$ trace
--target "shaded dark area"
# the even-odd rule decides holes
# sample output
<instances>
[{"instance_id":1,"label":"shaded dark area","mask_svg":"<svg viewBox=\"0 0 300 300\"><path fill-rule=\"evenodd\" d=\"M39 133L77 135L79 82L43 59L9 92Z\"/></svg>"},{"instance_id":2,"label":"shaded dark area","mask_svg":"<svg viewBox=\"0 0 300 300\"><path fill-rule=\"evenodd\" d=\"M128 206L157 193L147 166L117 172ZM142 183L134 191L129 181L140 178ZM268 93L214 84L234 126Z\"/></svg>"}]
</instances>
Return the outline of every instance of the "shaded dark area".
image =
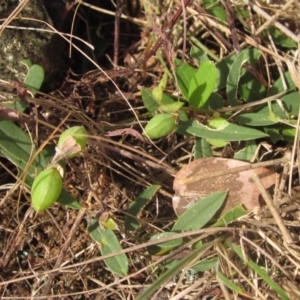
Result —
<instances>
[{"instance_id":1,"label":"shaded dark area","mask_svg":"<svg viewBox=\"0 0 300 300\"><path fill-rule=\"evenodd\" d=\"M79 50L72 48L70 58L70 44L57 34L53 36L51 41L44 50L45 55L43 65L46 71L47 77L44 86L44 91L49 91L60 84L66 75L69 68L76 74L83 74L91 70L97 69L96 67L84 54L99 65L106 70L112 69L112 60L115 47L114 43L115 25L115 17L92 9L81 4L77 10L77 5L72 2L66 2L62 0L58 1L45 1L44 4L53 22L55 28L59 31L66 33L71 33L80 39L87 42L93 46L94 50L89 47L77 39L72 39L72 44L79 48ZM120 37L119 52L119 58L118 65L124 65L124 58L130 48L139 39L140 28L127 20L121 20L119 33ZM100 8L114 12L116 10L111 1L101 1ZM86 1L92 5L99 5L98 1ZM130 8L124 7L124 12L130 11Z\"/></svg>"}]
</instances>

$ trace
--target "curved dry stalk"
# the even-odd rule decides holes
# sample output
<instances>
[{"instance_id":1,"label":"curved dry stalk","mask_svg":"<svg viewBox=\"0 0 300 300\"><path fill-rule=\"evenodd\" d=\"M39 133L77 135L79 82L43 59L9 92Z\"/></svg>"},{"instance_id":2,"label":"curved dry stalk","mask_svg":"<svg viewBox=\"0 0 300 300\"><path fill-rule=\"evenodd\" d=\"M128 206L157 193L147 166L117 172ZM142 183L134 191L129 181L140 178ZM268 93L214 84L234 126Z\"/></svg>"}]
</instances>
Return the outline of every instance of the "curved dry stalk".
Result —
<instances>
[{"instance_id":1,"label":"curved dry stalk","mask_svg":"<svg viewBox=\"0 0 300 300\"><path fill-rule=\"evenodd\" d=\"M96 11L101 12L108 15L115 16L115 12L110 11L100 7L95 6L91 4L85 2L81 0L76 0L76 2L87 7L91 8L91 9ZM142 26L146 26L147 24L147 22L143 20L137 19L139 18L134 18L124 14L121 14L120 17L122 19L127 20L131 22Z\"/></svg>"},{"instance_id":2,"label":"curved dry stalk","mask_svg":"<svg viewBox=\"0 0 300 300\"><path fill-rule=\"evenodd\" d=\"M290 233L287 229L282 220L275 206L271 197L264 187L259 178L256 174L253 174L253 179L263 198L268 207L282 234L283 238L287 244L295 243Z\"/></svg>"},{"instance_id":3,"label":"curved dry stalk","mask_svg":"<svg viewBox=\"0 0 300 300\"><path fill-rule=\"evenodd\" d=\"M0 35L1 35L6 26L12 21L14 20L17 15L21 12L24 7L28 4L29 0L23 0L22 2L21 0L19 4L13 11L5 20L0 26Z\"/></svg>"},{"instance_id":4,"label":"curved dry stalk","mask_svg":"<svg viewBox=\"0 0 300 300\"><path fill-rule=\"evenodd\" d=\"M278 10L279 11L272 16L271 16L254 3L249 0L244 0L244 3L250 6L257 14L262 16L263 17L267 20L260 28L256 30L255 34L258 34L269 26L271 23L278 29L283 33L298 43L299 39L296 35L287 28L277 21L276 20L279 16L293 4L295 3L295 0L290 0Z\"/></svg>"},{"instance_id":5,"label":"curved dry stalk","mask_svg":"<svg viewBox=\"0 0 300 300\"><path fill-rule=\"evenodd\" d=\"M187 6L187 10L191 13L191 15L198 18L202 23L202 20L204 24L208 24L212 27L218 30L227 35L230 35L231 33L228 27L224 25L221 24L213 18L206 15L200 14L192 8ZM239 38L244 40L247 44L256 48L263 52L267 53L268 54L273 57L275 57L281 60L283 62L285 58L264 46L259 44L258 43L258 42L249 36L247 36L238 32L238 36Z\"/></svg>"}]
</instances>

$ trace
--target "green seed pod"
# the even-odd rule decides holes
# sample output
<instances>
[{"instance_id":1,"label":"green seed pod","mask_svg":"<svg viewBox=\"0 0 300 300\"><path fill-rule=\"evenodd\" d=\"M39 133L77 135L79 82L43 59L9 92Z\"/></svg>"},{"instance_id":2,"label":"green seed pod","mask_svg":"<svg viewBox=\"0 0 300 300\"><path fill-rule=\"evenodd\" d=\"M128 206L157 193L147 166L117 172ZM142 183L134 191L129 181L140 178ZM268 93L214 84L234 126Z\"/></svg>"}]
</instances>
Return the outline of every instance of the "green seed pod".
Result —
<instances>
[{"instance_id":1,"label":"green seed pod","mask_svg":"<svg viewBox=\"0 0 300 300\"><path fill-rule=\"evenodd\" d=\"M79 154L78 153L84 149L87 143L87 136L82 136L88 134L86 130L83 126L75 126L68 129L62 133L60 137L58 142L57 147L61 152L66 153L65 157L68 158L74 157ZM75 139L75 144L74 146L74 142L71 138ZM72 154L72 149L72 146L74 150ZM80 150L78 152L78 150L80 146ZM69 152L70 150L70 154L68 154Z\"/></svg>"},{"instance_id":2,"label":"green seed pod","mask_svg":"<svg viewBox=\"0 0 300 300\"><path fill-rule=\"evenodd\" d=\"M62 178L57 169L53 167L44 170L40 173L38 175L35 179L32 186L31 191L31 196L32 204L33 208L37 211L42 211L46 209L52 205L59 197L62 190Z\"/></svg>"}]
</instances>

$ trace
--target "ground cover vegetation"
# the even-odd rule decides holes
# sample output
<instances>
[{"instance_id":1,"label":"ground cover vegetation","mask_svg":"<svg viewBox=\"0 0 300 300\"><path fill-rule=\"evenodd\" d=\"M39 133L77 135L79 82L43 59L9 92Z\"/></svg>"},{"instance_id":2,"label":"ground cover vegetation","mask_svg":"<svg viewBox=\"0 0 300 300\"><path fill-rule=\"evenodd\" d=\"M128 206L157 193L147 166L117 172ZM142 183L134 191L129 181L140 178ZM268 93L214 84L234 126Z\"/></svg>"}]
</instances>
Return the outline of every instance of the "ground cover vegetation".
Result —
<instances>
[{"instance_id":1,"label":"ground cover vegetation","mask_svg":"<svg viewBox=\"0 0 300 300\"><path fill-rule=\"evenodd\" d=\"M0 292L3 299L205 299L299 299L299 161L299 25L299 4L295 1L282 2L193 0L169 1L82 1L35 1L49 16L51 23L22 14L31 1L25 0L16 5L2 21L1 33L7 30L31 30L38 33L47 32L52 36L41 57L22 57L19 62L24 68L24 75L13 80L1 78L0 129L1 180L0 199ZM9 57L7 45L3 53ZM44 27L35 27L42 22Z\"/></svg>"}]
</instances>

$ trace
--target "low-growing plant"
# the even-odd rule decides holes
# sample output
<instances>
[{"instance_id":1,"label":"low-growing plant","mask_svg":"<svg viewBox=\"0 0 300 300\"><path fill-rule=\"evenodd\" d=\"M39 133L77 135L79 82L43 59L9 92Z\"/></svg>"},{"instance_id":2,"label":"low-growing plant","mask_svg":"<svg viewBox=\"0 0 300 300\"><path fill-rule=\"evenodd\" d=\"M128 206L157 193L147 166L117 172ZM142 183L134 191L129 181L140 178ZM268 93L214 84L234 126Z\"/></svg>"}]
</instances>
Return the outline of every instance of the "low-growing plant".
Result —
<instances>
[{"instance_id":1,"label":"low-growing plant","mask_svg":"<svg viewBox=\"0 0 300 300\"><path fill-rule=\"evenodd\" d=\"M293 92L295 85L289 72L275 81L268 91L259 78L248 68L246 64L255 65L260 58L261 54L257 49L249 48L225 58L216 64L207 57L202 50L192 46L190 55L198 61L200 67L195 67L183 61L176 59L175 64L175 70L180 96L168 94L164 90L167 80L165 75L158 86L151 89L142 89L142 99L145 106L152 117L144 129L144 136L153 139L160 138L170 134L176 134L195 137L194 158L212 156L212 147L222 147L231 142L247 141L245 148L234 154L235 159L250 161L256 153L260 139L268 139L275 144L278 140L287 141L294 141L296 130L293 124L298 115L299 107L299 92ZM147 248L152 255L164 255L175 250L191 240L179 237L178 232L198 230L205 227L226 226L241 217L246 215L247 211L239 205L212 222L213 218L225 201L226 193L221 191L204 198L190 207L178 218L170 231L165 231L154 235L150 240L168 239L168 242L163 242ZM191 254L170 267L148 288L137 299L145 299L154 293L161 286L177 274L196 257L198 253L210 247L220 245L229 251L232 248L238 257L243 260L240 247L224 234L224 239L219 239L214 235L214 242L201 241L193 243ZM283 299L290 299L277 283L271 279L268 273L250 259L247 264L253 272L257 272L264 282ZM233 283L234 276L230 279L222 274L217 258L212 266L208 264L204 270L215 270L218 280L236 293L250 297L246 291ZM282 89L285 84L287 89Z\"/></svg>"},{"instance_id":2,"label":"low-growing plant","mask_svg":"<svg viewBox=\"0 0 300 300\"><path fill-rule=\"evenodd\" d=\"M252 48L243 50L240 54L234 54L223 59L215 65L201 50L193 47L190 54L199 61L200 66L196 68L183 61L178 60L174 61L177 66L175 69L181 97L171 95L163 92L162 85L152 89L143 89L142 94L143 103L152 117L144 129L144 135L152 139L157 139L172 133L196 137L196 148L203 150L203 146L207 147L207 143L212 146L221 147L229 142L240 141L249 141L248 145L253 148L256 139L268 138L275 142L281 139L290 141L294 138L295 130L292 126L293 119L299 112L298 92L291 92L295 87L289 72L284 73L284 78L277 78L269 92L248 69L242 66L246 63L256 64L260 57L260 52ZM282 79L286 81L287 89L284 96ZM225 103L231 104L229 108L224 107ZM226 99L221 98L220 92L224 98L224 91ZM199 157L199 153L195 153L195 157ZM200 118L204 120L200 122Z\"/></svg>"},{"instance_id":3,"label":"low-growing plant","mask_svg":"<svg viewBox=\"0 0 300 300\"><path fill-rule=\"evenodd\" d=\"M295 130L292 125L294 117L299 112L298 92L291 92L295 86L288 71L284 76L287 86L286 94L278 99L278 94L282 95L283 87L282 78L275 81L271 89L267 90L255 75L245 67L245 62L254 65L260 58L260 52L255 49L246 49L223 59L215 64L198 48L192 47L190 55L199 62L197 67L180 60L175 60L175 71L180 95L172 95L165 92L168 76L165 74L156 88L142 90L142 101L152 117L144 129L144 136L153 139L161 138L174 133L181 135L195 137L195 158L207 156L212 156L211 146L221 147L232 141L248 141L246 148L235 154L235 158L250 161L257 148L257 139L268 138L274 142L280 139L291 141L295 135ZM251 259L245 261L241 247L234 243L233 239L216 226L224 227L249 213L243 207L237 206L220 217L215 219L217 213L223 205L227 195L227 191L219 191L205 197L185 211L168 229L163 229L158 233L144 237L148 241L147 254L156 257L175 253L187 245L190 252L181 260L171 257L168 262L162 265L160 276L139 295L138 299L147 299L169 280L177 275L192 262L192 269L199 274L212 269L217 275L217 279L236 293L250 297L245 290L233 283L240 278L236 272L228 279L221 271L219 258L209 259L207 255L203 260L199 262L199 253L204 253L209 249L220 246L226 250L232 250L241 264L245 264L276 292L283 299L288 299L287 295L271 278L262 264L256 263ZM36 212L41 212L49 208L57 202L73 209L81 209L81 204L63 187L64 171L60 161L77 157L85 148L87 143L87 132L83 126L71 127L60 135L55 152L50 157L38 150L28 135L12 122L0 120L0 153L16 165L19 170L19 178L31 192L32 205ZM92 218L88 224L88 231L91 237L97 244L103 256L108 255L104 260L110 271L119 276L127 276L129 271L129 260L125 254L112 255L123 250L116 231L120 230L112 218L101 221ZM130 206L124 221L124 231L133 236L141 227L138 217L145 206L160 189L160 185L152 185L143 191ZM34 94L41 86L44 74L42 68L27 62L29 73L24 83ZM211 6L210 1L205 1L210 8L212 14L219 18L224 18L224 13L217 5ZM193 234L199 237L191 239Z\"/></svg>"},{"instance_id":4,"label":"low-growing plant","mask_svg":"<svg viewBox=\"0 0 300 300\"><path fill-rule=\"evenodd\" d=\"M87 133L86 129L82 126L75 126L68 129L62 133L60 137L56 148L56 152L49 166L44 170L37 175L33 182L31 190L31 195L33 208L37 211L42 211L48 208L57 201L62 191L63 183L64 171L59 163L61 159L69 159L78 156L84 149L86 145L87 141Z\"/></svg>"}]
</instances>

